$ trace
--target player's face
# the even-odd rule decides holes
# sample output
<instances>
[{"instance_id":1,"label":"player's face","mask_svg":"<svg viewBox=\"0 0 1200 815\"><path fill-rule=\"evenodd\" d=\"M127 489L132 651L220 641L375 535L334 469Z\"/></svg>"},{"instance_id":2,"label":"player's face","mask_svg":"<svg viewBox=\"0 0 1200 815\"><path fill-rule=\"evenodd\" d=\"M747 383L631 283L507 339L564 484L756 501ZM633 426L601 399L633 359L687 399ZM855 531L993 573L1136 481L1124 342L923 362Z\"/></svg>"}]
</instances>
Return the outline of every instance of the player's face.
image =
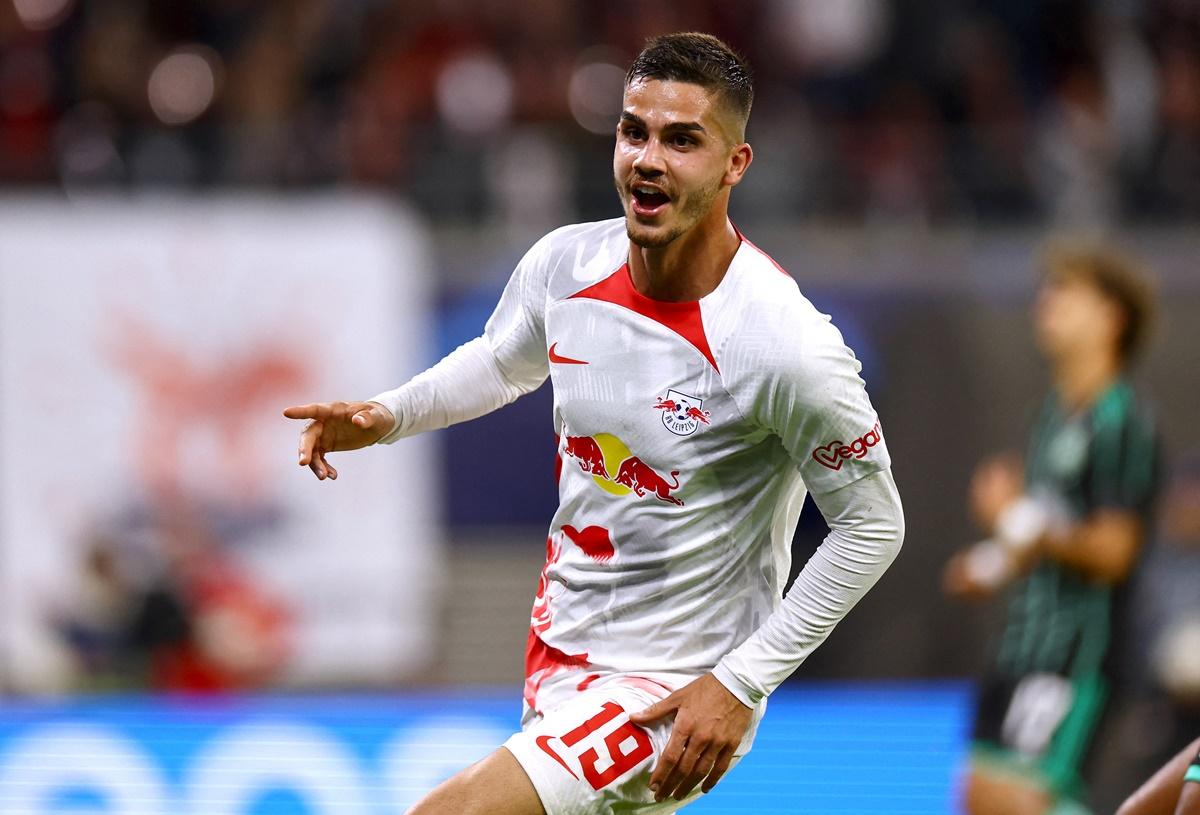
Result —
<instances>
[{"instance_id":1,"label":"player's face","mask_svg":"<svg viewBox=\"0 0 1200 815\"><path fill-rule=\"evenodd\" d=\"M1055 359L1096 350L1115 350L1122 317L1119 307L1085 279L1068 277L1044 285L1039 291L1034 310L1035 326L1038 342L1044 353Z\"/></svg>"},{"instance_id":2,"label":"player's face","mask_svg":"<svg viewBox=\"0 0 1200 815\"><path fill-rule=\"evenodd\" d=\"M732 131L738 126L715 93L692 83L655 80L635 80L626 87L622 116L617 129L614 157L614 180L624 208L629 237L636 245L649 248L666 246L700 222L722 194L739 181L749 161L749 150Z\"/></svg>"}]
</instances>

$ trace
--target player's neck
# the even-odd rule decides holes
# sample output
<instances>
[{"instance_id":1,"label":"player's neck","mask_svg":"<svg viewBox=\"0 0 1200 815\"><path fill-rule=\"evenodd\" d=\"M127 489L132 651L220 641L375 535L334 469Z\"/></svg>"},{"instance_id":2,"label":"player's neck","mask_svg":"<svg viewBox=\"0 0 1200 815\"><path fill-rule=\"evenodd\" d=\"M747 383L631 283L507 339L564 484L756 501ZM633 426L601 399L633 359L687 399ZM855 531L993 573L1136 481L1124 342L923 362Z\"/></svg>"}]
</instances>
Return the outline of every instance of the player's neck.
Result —
<instances>
[{"instance_id":1,"label":"player's neck","mask_svg":"<svg viewBox=\"0 0 1200 815\"><path fill-rule=\"evenodd\" d=\"M1101 394L1111 386L1121 374L1121 367L1115 355L1104 353L1084 353L1070 356L1057 360L1054 366L1054 385L1062 404L1073 411L1082 410L1092 405Z\"/></svg>"},{"instance_id":2,"label":"player's neck","mask_svg":"<svg viewBox=\"0 0 1200 815\"><path fill-rule=\"evenodd\" d=\"M671 302L684 302L698 300L716 289L723 278L741 242L723 207L713 207L715 211L698 223L689 231L663 248L648 248L630 244L629 263L632 280L638 292L652 299Z\"/></svg>"}]
</instances>

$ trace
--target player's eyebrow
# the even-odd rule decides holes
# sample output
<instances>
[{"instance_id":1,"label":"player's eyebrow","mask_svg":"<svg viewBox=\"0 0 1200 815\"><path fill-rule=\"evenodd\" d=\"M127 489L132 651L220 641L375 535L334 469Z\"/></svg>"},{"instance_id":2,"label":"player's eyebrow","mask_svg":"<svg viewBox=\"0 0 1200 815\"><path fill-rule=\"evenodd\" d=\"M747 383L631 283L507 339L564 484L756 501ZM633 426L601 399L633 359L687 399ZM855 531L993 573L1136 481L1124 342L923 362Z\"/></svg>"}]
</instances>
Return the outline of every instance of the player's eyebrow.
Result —
<instances>
[{"instance_id":1,"label":"player's eyebrow","mask_svg":"<svg viewBox=\"0 0 1200 815\"><path fill-rule=\"evenodd\" d=\"M664 131L681 131L707 133L706 129L698 122L672 122L664 127ZM622 122L627 122L644 129L648 129L646 122L640 117L628 111L623 111L620 118Z\"/></svg>"}]
</instances>

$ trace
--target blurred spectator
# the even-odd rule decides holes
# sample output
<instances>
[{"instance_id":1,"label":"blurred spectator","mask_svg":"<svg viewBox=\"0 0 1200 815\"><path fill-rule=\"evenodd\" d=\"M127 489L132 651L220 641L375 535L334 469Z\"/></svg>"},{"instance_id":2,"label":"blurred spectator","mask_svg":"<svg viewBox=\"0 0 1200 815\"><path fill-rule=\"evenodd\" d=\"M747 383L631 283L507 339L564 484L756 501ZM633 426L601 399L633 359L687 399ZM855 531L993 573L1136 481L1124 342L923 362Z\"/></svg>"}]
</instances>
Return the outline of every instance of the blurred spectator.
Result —
<instances>
[{"instance_id":1,"label":"blurred spectator","mask_svg":"<svg viewBox=\"0 0 1200 815\"><path fill-rule=\"evenodd\" d=\"M152 512L146 529L127 528L124 535L99 536L85 546L77 593L53 613L50 620L75 657L81 684L90 689L117 687L193 692L208 692L261 686L273 678L288 654L288 613L264 589L247 578L211 535L201 513L181 505Z\"/></svg>"},{"instance_id":2,"label":"blurred spectator","mask_svg":"<svg viewBox=\"0 0 1200 815\"><path fill-rule=\"evenodd\" d=\"M1159 452L1156 428L1126 379L1152 325L1155 309L1148 282L1128 260L1104 247L1059 247L1048 252L1035 310L1036 337L1050 368L1052 388L1035 426L1023 472L1014 456L986 462L979 467L970 487L973 515L989 537L952 558L945 570L945 590L958 597L986 597L1012 586L1006 623L994 661L980 688L963 804L970 815L1038 815L1077 809L1085 800L1084 763L1094 750L1106 703L1123 692L1125 676L1112 665L1121 650L1114 642L1127 625L1127 586L1151 529L1157 486Z\"/></svg>"},{"instance_id":3,"label":"blurred spectator","mask_svg":"<svg viewBox=\"0 0 1200 815\"><path fill-rule=\"evenodd\" d=\"M737 45L760 67L754 140L803 157L779 157L803 191L777 195L769 184L758 192L779 216L826 215L891 222L1055 219L1088 226L1137 217L1186 218L1200 210L1200 13L1194 4L1162 2L1128 6L1095 0L1040 4L895 0L760 0L739 6L704 0L681 6L663 1L610 3L374 0L282 0L276 3L125 0L0 0L0 184L62 184L66 190L128 184L201 188L216 184L311 188L345 184L375 186L408 194L432 217L470 224L492 219L527 230L558 206L586 214L610 202L606 186L575 182L573 167L587 164L607 132L596 129L594 112L608 119L620 93L596 82L596 63L620 68L646 36L679 29L708 29ZM530 192L538 210L527 215L510 204L518 166L527 177L549 174L549 189Z\"/></svg>"}]
</instances>

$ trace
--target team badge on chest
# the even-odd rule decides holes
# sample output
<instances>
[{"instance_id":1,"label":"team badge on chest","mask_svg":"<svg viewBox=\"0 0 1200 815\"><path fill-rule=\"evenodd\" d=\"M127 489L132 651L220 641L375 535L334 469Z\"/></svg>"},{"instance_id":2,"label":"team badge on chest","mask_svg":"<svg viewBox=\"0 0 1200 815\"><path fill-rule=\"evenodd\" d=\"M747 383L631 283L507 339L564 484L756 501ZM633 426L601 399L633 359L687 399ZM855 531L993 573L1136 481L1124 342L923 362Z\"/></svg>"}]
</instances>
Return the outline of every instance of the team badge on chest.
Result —
<instances>
[{"instance_id":1,"label":"team badge on chest","mask_svg":"<svg viewBox=\"0 0 1200 815\"><path fill-rule=\"evenodd\" d=\"M675 435L686 436L694 434L701 424L706 425L710 424L710 412L702 410L703 400L669 388L665 397L658 397L653 407L661 412L662 424Z\"/></svg>"}]
</instances>

